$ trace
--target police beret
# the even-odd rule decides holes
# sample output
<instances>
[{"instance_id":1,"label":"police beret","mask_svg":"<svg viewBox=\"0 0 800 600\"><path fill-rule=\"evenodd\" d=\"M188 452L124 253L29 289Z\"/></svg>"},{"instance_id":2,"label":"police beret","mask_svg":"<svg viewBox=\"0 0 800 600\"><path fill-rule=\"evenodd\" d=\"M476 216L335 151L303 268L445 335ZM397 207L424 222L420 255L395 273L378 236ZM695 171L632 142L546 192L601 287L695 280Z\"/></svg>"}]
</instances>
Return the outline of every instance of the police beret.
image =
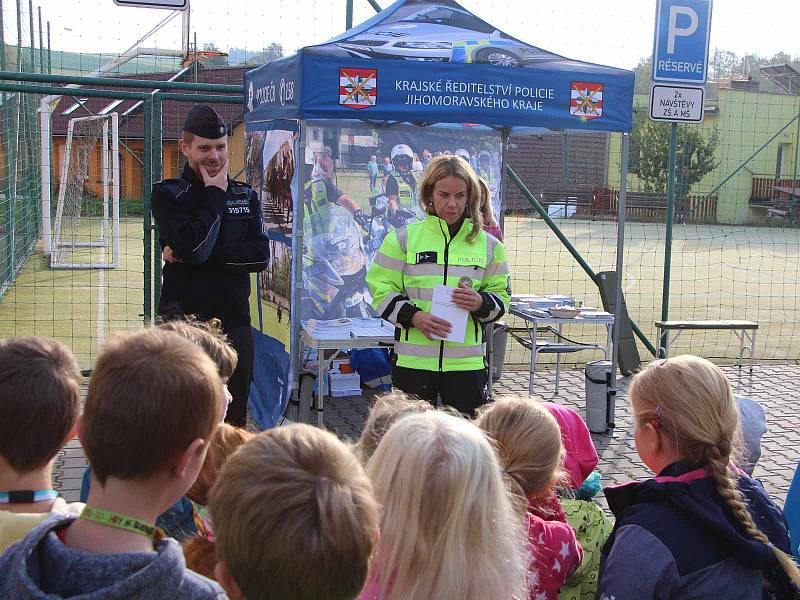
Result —
<instances>
[{"instance_id":1,"label":"police beret","mask_svg":"<svg viewBox=\"0 0 800 600\"><path fill-rule=\"evenodd\" d=\"M183 125L183 130L207 139L218 139L227 135L227 129L224 122L215 110L209 106L205 105L194 105L191 109Z\"/></svg>"}]
</instances>

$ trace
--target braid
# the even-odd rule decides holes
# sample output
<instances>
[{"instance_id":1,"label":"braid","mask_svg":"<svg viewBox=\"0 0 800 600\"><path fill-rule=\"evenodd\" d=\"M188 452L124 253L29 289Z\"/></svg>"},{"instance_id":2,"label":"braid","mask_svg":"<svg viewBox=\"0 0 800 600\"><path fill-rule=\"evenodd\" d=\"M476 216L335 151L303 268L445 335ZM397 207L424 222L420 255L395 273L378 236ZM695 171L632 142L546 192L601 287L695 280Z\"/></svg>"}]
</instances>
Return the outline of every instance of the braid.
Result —
<instances>
[{"instance_id":1,"label":"braid","mask_svg":"<svg viewBox=\"0 0 800 600\"><path fill-rule=\"evenodd\" d=\"M716 483L717 491L724 500L744 529L748 536L770 547L781 567L796 586L800 586L800 570L792 557L773 545L764 533L758 529L746 505L742 494L735 485L728 471L728 467L731 450L731 443L726 440L716 446L712 446L708 448L706 455L711 474Z\"/></svg>"}]
</instances>

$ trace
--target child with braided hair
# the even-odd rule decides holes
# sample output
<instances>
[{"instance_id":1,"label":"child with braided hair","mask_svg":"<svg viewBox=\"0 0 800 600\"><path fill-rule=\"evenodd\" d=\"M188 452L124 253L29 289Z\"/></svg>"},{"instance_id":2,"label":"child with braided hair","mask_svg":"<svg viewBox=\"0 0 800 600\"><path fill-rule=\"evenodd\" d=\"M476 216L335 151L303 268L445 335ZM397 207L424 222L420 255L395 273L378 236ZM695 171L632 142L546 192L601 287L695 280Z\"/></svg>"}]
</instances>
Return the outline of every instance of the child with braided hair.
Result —
<instances>
[{"instance_id":1,"label":"child with braided hair","mask_svg":"<svg viewBox=\"0 0 800 600\"><path fill-rule=\"evenodd\" d=\"M597 598L602 600L694 598L759 599L797 598L800 571L789 555L789 538L783 514L758 483L735 466L731 460L740 432L739 412L729 382L720 368L704 359L688 355L655 361L633 378L629 394L635 422L635 445L644 464L657 475L650 480L605 489L609 505L616 518L614 529L603 549Z\"/></svg>"}]
</instances>

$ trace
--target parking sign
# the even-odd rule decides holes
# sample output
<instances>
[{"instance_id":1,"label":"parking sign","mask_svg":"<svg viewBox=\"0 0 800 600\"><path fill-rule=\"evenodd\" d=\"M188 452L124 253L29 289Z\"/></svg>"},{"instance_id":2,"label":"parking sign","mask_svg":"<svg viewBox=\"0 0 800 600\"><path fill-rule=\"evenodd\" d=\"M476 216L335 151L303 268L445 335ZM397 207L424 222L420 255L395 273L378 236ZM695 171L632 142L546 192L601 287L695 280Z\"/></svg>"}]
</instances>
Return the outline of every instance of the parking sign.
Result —
<instances>
[{"instance_id":1,"label":"parking sign","mask_svg":"<svg viewBox=\"0 0 800 600\"><path fill-rule=\"evenodd\" d=\"M707 77L707 72L712 4L712 0L657 0L652 79L656 81L680 82L686 84L705 84Z\"/></svg>"}]
</instances>

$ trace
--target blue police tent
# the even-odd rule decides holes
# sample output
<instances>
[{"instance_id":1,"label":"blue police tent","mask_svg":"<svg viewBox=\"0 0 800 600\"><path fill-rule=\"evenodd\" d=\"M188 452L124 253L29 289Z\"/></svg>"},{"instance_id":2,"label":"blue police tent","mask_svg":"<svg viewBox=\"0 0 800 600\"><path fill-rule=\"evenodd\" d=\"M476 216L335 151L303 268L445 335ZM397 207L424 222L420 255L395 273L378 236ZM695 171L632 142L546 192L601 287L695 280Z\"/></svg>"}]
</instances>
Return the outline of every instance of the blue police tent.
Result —
<instances>
[{"instance_id":1,"label":"blue police tent","mask_svg":"<svg viewBox=\"0 0 800 600\"><path fill-rule=\"evenodd\" d=\"M375 197L393 192L415 201L414 184L428 155L438 152L462 153L493 188L495 213L502 216L502 175L505 171L504 150L509 135L552 129L577 129L612 132L631 131L634 72L565 58L509 36L450 0L399 0L369 20L324 43L303 48L294 55L272 61L246 73L244 80L247 176L260 195L273 249L270 269L260 277L256 369L251 404L262 426L273 426L282 413L305 358L298 353L301 320L360 315L370 310L363 278L380 237L374 224L385 209ZM303 206L324 190L348 198L311 217ZM366 213L371 217L364 233L355 218ZM381 185L372 173L382 166ZM371 166L384 155L383 165Z\"/></svg>"}]
</instances>

